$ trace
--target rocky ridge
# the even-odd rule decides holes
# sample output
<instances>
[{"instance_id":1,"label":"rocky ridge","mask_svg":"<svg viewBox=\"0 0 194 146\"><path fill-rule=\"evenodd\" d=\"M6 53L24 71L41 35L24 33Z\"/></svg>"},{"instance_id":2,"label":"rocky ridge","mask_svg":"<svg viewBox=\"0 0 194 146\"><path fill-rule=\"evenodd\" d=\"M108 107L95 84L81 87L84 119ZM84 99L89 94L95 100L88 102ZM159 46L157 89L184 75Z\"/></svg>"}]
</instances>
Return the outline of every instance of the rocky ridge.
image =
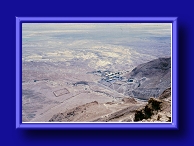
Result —
<instances>
[{"instance_id":1,"label":"rocky ridge","mask_svg":"<svg viewBox=\"0 0 194 146\"><path fill-rule=\"evenodd\" d=\"M150 98L147 105L145 107L138 109L135 113L134 121L137 122L137 121L148 122L171 122L171 88L167 88L159 97L160 98Z\"/></svg>"}]
</instances>

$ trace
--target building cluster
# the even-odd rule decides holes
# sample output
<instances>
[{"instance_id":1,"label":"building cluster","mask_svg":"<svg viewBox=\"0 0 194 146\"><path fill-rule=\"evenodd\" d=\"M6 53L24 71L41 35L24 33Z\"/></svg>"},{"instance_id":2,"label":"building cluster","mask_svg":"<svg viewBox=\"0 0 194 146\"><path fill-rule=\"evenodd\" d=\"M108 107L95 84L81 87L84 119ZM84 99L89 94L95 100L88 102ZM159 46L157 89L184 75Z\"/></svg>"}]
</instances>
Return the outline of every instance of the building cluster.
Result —
<instances>
[{"instance_id":1,"label":"building cluster","mask_svg":"<svg viewBox=\"0 0 194 146\"><path fill-rule=\"evenodd\" d=\"M110 82L116 80L121 80L124 78L121 76L122 72L115 72L105 71L102 75L103 78L101 79L104 80L107 82Z\"/></svg>"}]
</instances>

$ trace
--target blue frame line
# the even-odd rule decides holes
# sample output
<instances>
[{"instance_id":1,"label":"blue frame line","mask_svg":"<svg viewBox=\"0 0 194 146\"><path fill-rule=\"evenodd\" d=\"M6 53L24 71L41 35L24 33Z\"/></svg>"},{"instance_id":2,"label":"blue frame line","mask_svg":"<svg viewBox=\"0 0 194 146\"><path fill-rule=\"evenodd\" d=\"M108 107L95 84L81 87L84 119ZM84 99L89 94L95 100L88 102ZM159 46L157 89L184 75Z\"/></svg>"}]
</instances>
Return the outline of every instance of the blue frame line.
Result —
<instances>
[{"instance_id":1,"label":"blue frame line","mask_svg":"<svg viewBox=\"0 0 194 146\"><path fill-rule=\"evenodd\" d=\"M48 22L72 22L70 21L78 22L82 22L86 21L95 22L101 21L106 22L114 21L121 22L127 22L125 21L132 22L173 22L171 21L177 18L175 17L21 17L17 18L22 22L22 21L31 22Z\"/></svg>"},{"instance_id":2,"label":"blue frame line","mask_svg":"<svg viewBox=\"0 0 194 146\"><path fill-rule=\"evenodd\" d=\"M20 58L21 60L20 53L20 46L21 48L20 39L21 39L20 36L20 20L17 16L16 19L16 128L19 128L21 124L21 118L20 120L21 114L20 108L21 104L20 106L21 95L20 93L21 81L20 77L21 71Z\"/></svg>"},{"instance_id":3,"label":"blue frame line","mask_svg":"<svg viewBox=\"0 0 194 146\"><path fill-rule=\"evenodd\" d=\"M172 122L177 129L178 127L178 112L177 114L178 106L177 108L178 104L178 98L177 93L178 89L177 91L178 81L177 83L178 78L176 77L178 77L177 72L178 74L178 70L177 66L178 67L177 63L178 59L177 61L178 54L177 53L178 48L177 43L178 43L177 40L177 18L173 21L172 26L172 57L173 55L172 60L172 67L173 65L172 72L172 99L173 103L172 101Z\"/></svg>"},{"instance_id":4,"label":"blue frame line","mask_svg":"<svg viewBox=\"0 0 194 146\"><path fill-rule=\"evenodd\" d=\"M25 129L169 129L178 130L178 99L177 88L178 84L177 80L178 78L177 67L178 67L177 63L178 59L177 32L177 17L16 17L16 128ZM21 66L22 62L21 56L22 48L21 40L22 36L22 23L62 23L60 22L66 23L70 22L79 23L89 22L98 23L108 23L106 22L113 23L111 22L121 23L125 22L126 23L147 23L145 22L154 23L172 23L172 55L171 53L172 59L172 98L172 122L162 123L146 123L142 122L124 123L120 122L114 123L88 123L90 122L84 123L54 123L29 123L31 122L22 123L22 110L21 103L22 97L21 90L22 84L21 78L22 70Z\"/></svg>"}]
</instances>

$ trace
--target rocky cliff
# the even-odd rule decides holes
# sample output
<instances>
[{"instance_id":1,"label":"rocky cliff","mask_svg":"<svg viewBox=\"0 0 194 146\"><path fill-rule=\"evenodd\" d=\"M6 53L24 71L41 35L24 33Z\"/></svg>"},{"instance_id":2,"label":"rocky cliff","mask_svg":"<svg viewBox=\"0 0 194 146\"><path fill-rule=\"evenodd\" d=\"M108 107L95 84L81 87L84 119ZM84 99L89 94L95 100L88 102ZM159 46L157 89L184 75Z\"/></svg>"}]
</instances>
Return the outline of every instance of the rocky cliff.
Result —
<instances>
[{"instance_id":1,"label":"rocky cliff","mask_svg":"<svg viewBox=\"0 0 194 146\"><path fill-rule=\"evenodd\" d=\"M171 88L167 88L157 99L155 98L150 98L148 102L145 107L138 109L135 113L134 120L135 122L139 121L146 122L171 122Z\"/></svg>"}]
</instances>

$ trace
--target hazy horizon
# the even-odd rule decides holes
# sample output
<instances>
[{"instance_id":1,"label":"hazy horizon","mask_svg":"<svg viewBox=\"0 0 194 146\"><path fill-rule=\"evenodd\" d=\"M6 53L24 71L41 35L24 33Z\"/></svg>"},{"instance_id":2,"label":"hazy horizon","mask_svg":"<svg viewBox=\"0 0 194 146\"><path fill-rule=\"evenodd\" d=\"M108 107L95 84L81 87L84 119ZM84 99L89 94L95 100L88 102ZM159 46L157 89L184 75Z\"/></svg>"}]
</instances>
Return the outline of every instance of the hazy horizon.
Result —
<instances>
[{"instance_id":1,"label":"hazy horizon","mask_svg":"<svg viewBox=\"0 0 194 146\"><path fill-rule=\"evenodd\" d=\"M31 60L36 61L43 61L47 59L54 61L68 61L77 58L85 60L86 59L92 59L97 61L95 62L104 62L105 64L116 63L115 60L120 60L120 57L126 60L126 63L135 62L141 63L147 61L161 57L171 57L171 24L169 23L125 23L44 23L22 23L22 57L23 61L27 61ZM111 57L113 59L109 59L107 63L107 57Z\"/></svg>"}]
</instances>

